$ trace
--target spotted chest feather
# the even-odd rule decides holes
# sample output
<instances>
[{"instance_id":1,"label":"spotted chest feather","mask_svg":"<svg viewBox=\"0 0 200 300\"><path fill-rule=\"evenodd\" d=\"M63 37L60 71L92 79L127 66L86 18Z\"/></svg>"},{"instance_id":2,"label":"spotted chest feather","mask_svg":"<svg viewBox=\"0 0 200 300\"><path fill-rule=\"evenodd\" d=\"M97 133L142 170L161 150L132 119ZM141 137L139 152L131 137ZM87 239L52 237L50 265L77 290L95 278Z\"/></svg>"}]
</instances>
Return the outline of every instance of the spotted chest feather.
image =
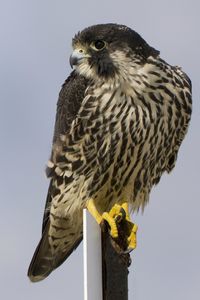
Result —
<instances>
[{"instance_id":1,"label":"spotted chest feather","mask_svg":"<svg viewBox=\"0 0 200 300\"><path fill-rule=\"evenodd\" d=\"M114 201L122 201L124 197L128 198L135 208L144 207L149 195L152 185L157 183L164 171L170 171L175 163L178 149L187 129L191 111L189 84L181 71L175 69L161 61L150 59L148 64L136 74L125 81L119 79L114 82L104 82L93 84L86 90L85 97L76 118L73 122L68 137L61 136L62 142L54 152L54 163L57 167L56 172L68 179L76 179L80 176L84 176L83 185L79 192L82 196L82 202L89 197L97 198L102 202L112 205Z\"/></svg>"}]
</instances>

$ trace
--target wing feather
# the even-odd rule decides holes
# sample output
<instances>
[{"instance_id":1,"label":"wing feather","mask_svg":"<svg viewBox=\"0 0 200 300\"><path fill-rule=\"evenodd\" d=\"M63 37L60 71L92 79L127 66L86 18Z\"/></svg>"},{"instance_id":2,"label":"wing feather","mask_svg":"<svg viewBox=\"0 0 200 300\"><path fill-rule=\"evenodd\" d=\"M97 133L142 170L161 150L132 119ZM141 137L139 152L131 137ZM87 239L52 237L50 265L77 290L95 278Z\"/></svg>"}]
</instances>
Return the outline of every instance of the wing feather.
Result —
<instances>
[{"instance_id":1,"label":"wing feather","mask_svg":"<svg viewBox=\"0 0 200 300\"><path fill-rule=\"evenodd\" d=\"M59 94L57 105L57 110L54 131L53 142L53 146L60 143L60 136L63 135L67 136L70 129L73 121L76 117L79 110L81 106L88 83L88 81L85 77L78 75L73 71L64 83ZM54 171L54 168L47 167L46 172L48 177L55 177L51 179L47 195L44 213L43 219L42 232L43 232L47 223L48 223L49 215L52 199L58 191L55 186L55 181L60 179L58 175L57 177ZM53 149L52 151L52 157L53 155Z\"/></svg>"}]
</instances>

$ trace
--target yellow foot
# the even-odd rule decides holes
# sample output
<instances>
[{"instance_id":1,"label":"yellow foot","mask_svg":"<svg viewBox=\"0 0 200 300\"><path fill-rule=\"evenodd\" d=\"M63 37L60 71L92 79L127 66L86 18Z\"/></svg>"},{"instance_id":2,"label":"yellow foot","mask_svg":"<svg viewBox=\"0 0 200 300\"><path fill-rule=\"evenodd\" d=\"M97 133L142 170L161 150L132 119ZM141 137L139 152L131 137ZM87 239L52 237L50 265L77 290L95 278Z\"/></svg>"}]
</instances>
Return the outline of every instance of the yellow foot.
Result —
<instances>
[{"instance_id":1,"label":"yellow foot","mask_svg":"<svg viewBox=\"0 0 200 300\"><path fill-rule=\"evenodd\" d=\"M113 239L118 240L117 239L121 238L121 233L119 237L119 226L123 227L123 236L126 238L127 242L127 248L130 249L135 249L137 244L136 237L137 229L138 229L137 225L131 222L129 213L128 208L128 204L129 203L125 202L121 205L117 204L115 204L109 212L104 212L101 216L95 206L93 198L87 201L87 209L96 220L99 225L104 219L109 225L110 227L110 235L111 235Z\"/></svg>"},{"instance_id":2,"label":"yellow foot","mask_svg":"<svg viewBox=\"0 0 200 300\"><path fill-rule=\"evenodd\" d=\"M127 240L128 244L128 248L133 249L135 249L137 245L137 240L136 233L137 235L138 226L132 222L131 221L129 212L128 208L128 204L129 203L125 202L122 204L122 208L124 209L126 216L125 221L126 219L127 229L127 233L128 237Z\"/></svg>"}]
</instances>

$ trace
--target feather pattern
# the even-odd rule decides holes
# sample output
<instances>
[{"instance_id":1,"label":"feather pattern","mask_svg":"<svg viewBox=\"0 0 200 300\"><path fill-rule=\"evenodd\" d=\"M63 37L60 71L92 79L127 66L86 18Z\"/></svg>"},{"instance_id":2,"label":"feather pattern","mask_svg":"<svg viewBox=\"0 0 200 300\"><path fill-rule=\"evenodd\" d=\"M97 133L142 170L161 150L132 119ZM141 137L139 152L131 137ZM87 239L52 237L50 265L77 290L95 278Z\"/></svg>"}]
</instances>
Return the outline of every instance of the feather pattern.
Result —
<instances>
[{"instance_id":1,"label":"feather pattern","mask_svg":"<svg viewBox=\"0 0 200 300\"><path fill-rule=\"evenodd\" d=\"M108 210L116 203L122 203L125 199L129 202L133 210L143 209L148 201L152 186L158 183L164 171L170 172L175 164L179 148L186 134L191 115L191 82L185 73L178 67L171 66L161 59L158 52L142 41L136 43L136 48L134 52L130 41L123 50L120 44L110 44L109 48L97 59L96 53L91 55L95 60L87 58L77 66L63 86L59 96L52 152L47 168L47 176L51 178L44 215L42 237L31 263L28 274L32 281L37 281L44 278L64 261L78 245L82 238L82 211L88 199L93 198L100 213ZM98 29L89 29L75 37L74 44L80 46L84 39L89 39L90 33L94 31L98 38ZM113 25L108 25L110 39L112 35L112 30L117 34L114 29L110 29ZM107 62L109 66L105 77L103 69ZM101 63L101 69L96 66L98 59Z\"/></svg>"}]
</instances>

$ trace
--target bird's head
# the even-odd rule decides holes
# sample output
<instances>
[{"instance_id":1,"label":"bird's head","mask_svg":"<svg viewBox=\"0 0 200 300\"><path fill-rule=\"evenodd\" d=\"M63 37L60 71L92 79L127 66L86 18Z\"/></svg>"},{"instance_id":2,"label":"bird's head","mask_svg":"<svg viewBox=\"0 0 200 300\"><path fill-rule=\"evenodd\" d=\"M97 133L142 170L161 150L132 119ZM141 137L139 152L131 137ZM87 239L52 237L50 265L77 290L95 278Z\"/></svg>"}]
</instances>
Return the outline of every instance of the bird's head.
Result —
<instances>
[{"instance_id":1,"label":"bird's head","mask_svg":"<svg viewBox=\"0 0 200 300\"><path fill-rule=\"evenodd\" d=\"M159 55L159 51L156 50L148 45L142 37L133 30L123 25L111 24L99 24L87 28L75 35L72 42L73 52L70 58L70 65L75 68L76 72L88 78L95 80L95 78L114 78L119 75L126 77L128 72L132 72L140 66L144 64L149 56L155 57Z\"/></svg>"}]
</instances>

